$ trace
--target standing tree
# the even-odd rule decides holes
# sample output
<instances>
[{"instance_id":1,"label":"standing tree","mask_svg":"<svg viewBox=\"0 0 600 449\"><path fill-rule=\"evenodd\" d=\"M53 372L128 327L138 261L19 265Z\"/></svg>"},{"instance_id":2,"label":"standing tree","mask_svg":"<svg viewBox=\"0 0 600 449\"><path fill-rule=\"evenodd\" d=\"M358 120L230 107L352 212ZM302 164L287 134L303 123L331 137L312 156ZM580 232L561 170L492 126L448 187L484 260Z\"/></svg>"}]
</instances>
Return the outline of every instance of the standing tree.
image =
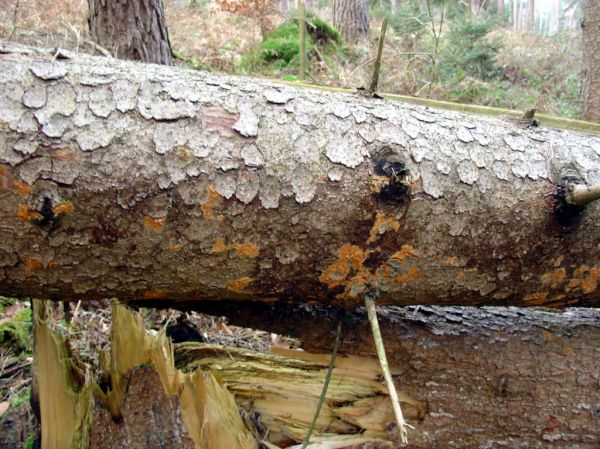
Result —
<instances>
[{"instance_id":1,"label":"standing tree","mask_svg":"<svg viewBox=\"0 0 600 449\"><path fill-rule=\"evenodd\" d=\"M353 43L366 38L369 30L368 9L368 0L333 0L332 5L332 17L334 26L340 31L345 42L349 43Z\"/></svg>"},{"instance_id":2,"label":"standing tree","mask_svg":"<svg viewBox=\"0 0 600 449\"><path fill-rule=\"evenodd\" d=\"M528 5L527 18L528 22L527 27L529 32L535 32L535 0L528 0Z\"/></svg>"},{"instance_id":3,"label":"standing tree","mask_svg":"<svg viewBox=\"0 0 600 449\"><path fill-rule=\"evenodd\" d=\"M163 4L162 0L118 0L114 1L102 0L88 0L89 8L89 16L88 21L92 37L100 45L108 49L118 58L137 60L144 62L173 65L171 49L166 24Z\"/></svg>"},{"instance_id":4,"label":"standing tree","mask_svg":"<svg viewBox=\"0 0 600 449\"><path fill-rule=\"evenodd\" d=\"M583 35L583 52L585 73L583 91L583 119L595 122L600 122L600 4L595 0L585 0L583 4L584 20L582 23Z\"/></svg>"}]
</instances>

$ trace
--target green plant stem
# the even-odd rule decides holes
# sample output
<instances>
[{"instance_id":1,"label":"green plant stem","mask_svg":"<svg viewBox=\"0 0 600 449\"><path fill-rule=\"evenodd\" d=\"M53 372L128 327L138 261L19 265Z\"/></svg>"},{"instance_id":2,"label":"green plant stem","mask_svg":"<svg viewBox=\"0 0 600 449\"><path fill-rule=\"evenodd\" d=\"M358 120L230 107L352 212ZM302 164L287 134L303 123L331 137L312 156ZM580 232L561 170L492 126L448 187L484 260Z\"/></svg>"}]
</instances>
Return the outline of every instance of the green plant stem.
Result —
<instances>
[{"instance_id":1,"label":"green plant stem","mask_svg":"<svg viewBox=\"0 0 600 449\"><path fill-rule=\"evenodd\" d=\"M369 90L371 93L375 93L377 90L378 83L383 49L387 27L388 21L386 17L382 23L378 46L371 83Z\"/></svg>"},{"instance_id":2,"label":"green plant stem","mask_svg":"<svg viewBox=\"0 0 600 449\"><path fill-rule=\"evenodd\" d=\"M337 326L335 343L327 371L325 380L316 411L311 424L302 445L301 449L305 449L310 442L310 438L315 428L320 412L325 400L328 387L330 382L333 369L341 341L341 321L339 321Z\"/></svg>"},{"instance_id":3,"label":"green plant stem","mask_svg":"<svg viewBox=\"0 0 600 449\"><path fill-rule=\"evenodd\" d=\"M389 367L378 321L375 303L374 299L369 294L365 294L365 303L377 353L388 391L391 401L397 425L399 430L402 443L407 443L407 425L404 419L400 405L399 399L393 381Z\"/></svg>"},{"instance_id":4,"label":"green plant stem","mask_svg":"<svg viewBox=\"0 0 600 449\"><path fill-rule=\"evenodd\" d=\"M305 81L306 75L306 18L304 0L299 0L298 5L299 20L300 42L300 79Z\"/></svg>"}]
</instances>

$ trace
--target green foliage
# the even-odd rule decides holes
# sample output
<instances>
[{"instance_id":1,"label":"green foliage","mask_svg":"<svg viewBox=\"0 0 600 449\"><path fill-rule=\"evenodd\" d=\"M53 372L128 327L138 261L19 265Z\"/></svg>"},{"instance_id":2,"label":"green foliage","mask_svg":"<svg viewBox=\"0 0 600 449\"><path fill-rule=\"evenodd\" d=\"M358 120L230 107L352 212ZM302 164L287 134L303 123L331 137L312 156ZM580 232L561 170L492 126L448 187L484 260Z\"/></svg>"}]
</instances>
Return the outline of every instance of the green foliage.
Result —
<instances>
[{"instance_id":1,"label":"green foliage","mask_svg":"<svg viewBox=\"0 0 600 449\"><path fill-rule=\"evenodd\" d=\"M487 36L492 29L493 24L491 21L483 22L454 21L447 38L447 45L440 61L440 74L443 79L459 81L468 76L475 77L482 80L487 80L499 75L499 70L495 64L497 55L503 45L500 36L492 38Z\"/></svg>"},{"instance_id":2,"label":"green foliage","mask_svg":"<svg viewBox=\"0 0 600 449\"><path fill-rule=\"evenodd\" d=\"M21 404L25 403L25 404L29 403L30 399L31 389L29 388L25 388L21 390L20 390L18 394L13 394L10 400L10 405L15 408L19 407Z\"/></svg>"},{"instance_id":3,"label":"green foliage","mask_svg":"<svg viewBox=\"0 0 600 449\"><path fill-rule=\"evenodd\" d=\"M35 441L35 437L33 434L29 434L26 441L24 442L23 449L33 449Z\"/></svg>"},{"instance_id":4,"label":"green foliage","mask_svg":"<svg viewBox=\"0 0 600 449\"><path fill-rule=\"evenodd\" d=\"M17 353L31 353L31 341L32 319L31 308L26 308L16 313L10 320L0 325L0 345L10 348Z\"/></svg>"},{"instance_id":5,"label":"green foliage","mask_svg":"<svg viewBox=\"0 0 600 449\"><path fill-rule=\"evenodd\" d=\"M253 71L258 68L274 71L299 66L300 38L300 30L298 18L288 20L267 35L257 50L246 54L240 64L240 68L245 71ZM324 48L329 48L331 44L341 44L341 34L327 22L313 14L308 13L306 23L307 34L306 39L306 46L308 58L313 51L315 45Z\"/></svg>"}]
</instances>

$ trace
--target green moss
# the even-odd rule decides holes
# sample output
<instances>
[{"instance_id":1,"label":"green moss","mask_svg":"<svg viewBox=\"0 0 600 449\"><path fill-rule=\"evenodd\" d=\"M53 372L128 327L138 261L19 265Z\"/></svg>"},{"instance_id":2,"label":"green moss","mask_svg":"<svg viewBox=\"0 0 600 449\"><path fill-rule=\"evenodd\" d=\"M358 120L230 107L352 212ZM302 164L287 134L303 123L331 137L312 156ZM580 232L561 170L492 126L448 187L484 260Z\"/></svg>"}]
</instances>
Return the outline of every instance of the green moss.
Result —
<instances>
[{"instance_id":1,"label":"green moss","mask_svg":"<svg viewBox=\"0 0 600 449\"><path fill-rule=\"evenodd\" d=\"M11 348L16 353L31 353L31 341L32 319L31 308L26 308L17 313L8 321L0 325L0 345Z\"/></svg>"},{"instance_id":2,"label":"green moss","mask_svg":"<svg viewBox=\"0 0 600 449\"><path fill-rule=\"evenodd\" d=\"M253 72L257 69L267 73L284 70L288 68L295 68L299 67L300 35L299 21L296 17L288 20L267 35L258 48L244 56L240 64L240 69L245 72ZM324 20L313 14L308 14L306 22L307 31L306 42L307 57L310 58L316 45L325 51L330 51L331 44L340 45L342 41L339 31Z\"/></svg>"}]
</instances>

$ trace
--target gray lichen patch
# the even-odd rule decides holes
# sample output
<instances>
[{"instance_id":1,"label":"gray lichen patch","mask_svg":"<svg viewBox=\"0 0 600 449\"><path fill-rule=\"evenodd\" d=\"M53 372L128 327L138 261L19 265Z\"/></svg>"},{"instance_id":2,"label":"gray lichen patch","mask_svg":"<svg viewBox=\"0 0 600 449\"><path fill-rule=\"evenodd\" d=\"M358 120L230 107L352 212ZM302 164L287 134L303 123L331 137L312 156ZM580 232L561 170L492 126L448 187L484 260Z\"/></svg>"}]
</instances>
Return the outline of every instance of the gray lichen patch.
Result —
<instances>
[{"instance_id":1,"label":"gray lichen patch","mask_svg":"<svg viewBox=\"0 0 600 449\"><path fill-rule=\"evenodd\" d=\"M310 171L303 165L298 165L292 174L291 185L296 200L299 204L310 202L314 197L316 190L316 182Z\"/></svg>"},{"instance_id":2,"label":"gray lichen patch","mask_svg":"<svg viewBox=\"0 0 600 449\"><path fill-rule=\"evenodd\" d=\"M424 192L434 198L439 198L443 196L443 188L440 182L435 164L431 161L425 160L420 165L420 174L422 181L422 187Z\"/></svg>"},{"instance_id":3,"label":"gray lichen patch","mask_svg":"<svg viewBox=\"0 0 600 449\"><path fill-rule=\"evenodd\" d=\"M264 94L265 98L268 103L277 104L285 104L293 98L293 95L287 92L282 92L278 90L268 89Z\"/></svg>"},{"instance_id":4,"label":"gray lichen patch","mask_svg":"<svg viewBox=\"0 0 600 449\"><path fill-rule=\"evenodd\" d=\"M19 165L18 170L18 174L21 179L30 185L34 183L40 176L45 175L45 176L49 175L52 169L52 165L51 161L49 157L37 157L26 161Z\"/></svg>"},{"instance_id":5,"label":"gray lichen patch","mask_svg":"<svg viewBox=\"0 0 600 449\"><path fill-rule=\"evenodd\" d=\"M346 138L332 138L327 145L326 155L329 160L334 163L338 163L350 168L354 168L361 164L364 158L363 153L364 144L361 140L354 138L352 139Z\"/></svg>"},{"instance_id":6,"label":"gray lichen patch","mask_svg":"<svg viewBox=\"0 0 600 449\"><path fill-rule=\"evenodd\" d=\"M26 107L31 108L37 109L43 107L46 102L46 87L43 85L36 85L29 89L23 96L23 103Z\"/></svg>"},{"instance_id":7,"label":"gray lichen patch","mask_svg":"<svg viewBox=\"0 0 600 449\"><path fill-rule=\"evenodd\" d=\"M459 128L456 134L458 139L463 142L465 143L469 143L474 141L475 140L470 130L465 127L459 127Z\"/></svg>"},{"instance_id":8,"label":"gray lichen patch","mask_svg":"<svg viewBox=\"0 0 600 449\"><path fill-rule=\"evenodd\" d=\"M47 87L47 100L45 104L42 108L35 111L35 116L39 123L42 125L46 124L50 118L56 114L59 114L67 117L73 115L76 110L76 94L74 89L69 85L65 83L61 83L59 84L51 85Z\"/></svg>"},{"instance_id":9,"label":"gray lichen patch","mask_svg":"<svg viewBox=\"0 0 600 449\"><path fill-rule=\"evenodd\" d=\"M217 193L223 197L227 199L232 197L236 191L238 179L237 175L234 171L229 173L216 173L214 181L214 188Z\"/></svg>"},{"instance_id":10,"label":"gray lichen patch","mask_svg":"<svg viewBox=\"0 0 600 449\"><path fill-rule=\"evenodd\" d=\"M259 177L256 172L252 171L241 171L238 175L237 187L235 192L236 198L245 204L249 204L255 197L259 190L260 182Z\"/></svg>"},{"instance_id":11,"label":"gray lichen patch","mask_svg":"<svg viewBox=\"0 0 600 449\"><path fill-rule=\"evenodd\" d=\"M90 93L89 98L89 107L93 114L97 116L105 118L109 116L116 108L116 103L113 97L112 91L106 87L95 89Z\"/></svg>"},{"instance_id":12,"label":"gray lichen patch","mask_svg":"<svg viewBox=\"0 0 600 449\"><path fill-rule=\"evenodd\" d=\"M69 118L59 114L55 114L48 119L42 128L42 132L49 137L57 138L62 136L68 128L71 122Z\"/></svg>"},{"instance_id":13,"label":"gray lichen patch","mask_svg":"<svg viewBox=\"0 0 600 449\"><path fill-rule=\"evenodd\" d=\"M58 62L40 62L31 66L31 72L37 77L43 80L57 80L62 78L66 76L68 72L65 64Z\"/></svg>"},{"instance_id":14,"label":"gray lichen patch","mask_svg":"<svg viewBox=\"0 0 600 449\"><path fill-rule=\"evenodd\" d=\"M259 123L259 117L253 110L251 105L243 104L240 108L240 116L238 121L234 124L233 129L245 137L255 137L258 135Z\"/></svg>"},{"instance_id":15,"label":"gray lichen patch","mask_svg":"<svg viewBox=\"0 0 600 449\"><path fill-rule=\"evenodd\" d=\"M76 140L82 151L92 151L98 148L107 147L115 134L102 123L91 127L87 127L79 131L76 136Z\"/></svg>"},{"instance_id":16,"label":"gray lichen patch","mask_svg":"<svg viewBox=\"0 0 600 449\"><path fill-rule=\"evenodd\" d=\"M335 166L328 172L328 179L334 182L338 182L342 180L343 174L341 167Z\"/></svg>"},{"instance_id":17,"label":"gray lichen patch","mask_svg":"<svg viewBox=\"0 0 600 449\"><path fill-rule=\"evenodd\" d=\"M351 115L351 111L347 104L339 102L337 102L332 105L331 110L334 115L339 118L344 119L350 116Z\"/></svg>"},{"instance_id":18,"label":"gray lichen patch","mask_svg":"<svg viewBox=\"0 0 600 449\"><path fill-rule=\"evenodd\" d=\"M185 125L181 120L176 122L161 122L157 123L153 136L153 140L155 144L155 151L160 154L165 154L173 150L176 146L186 144L187 138L184 131Z\"/></svg>"},{"instance_id":19,"label":"gray lichen patch","mask_svg":"<svg viewBox=\"0 0 600 449\"><path fill-rule=\"evenodd\" d=\"M29 155L34 154L38 146L37 142L26 139L18 139L13 145L13 149L18 152L24 155Z\"/></svg>"},{"instance_id":20,"label":"gray lichen patch","mask_svg":"<svg viewBox=\"0 0 600 449\"><path fill-rule=\"evenodd\" d=\"M269 209L276 209L279 205L279 201L281 194L281 189L279 181L275 176L263 175L260 180L260 185L259 198L261 202L262 207Z\"/></svg>"},{"instance_id":21,"label":"gray lichen patch","mask_svg":"<svg viewBox=\"0 0 600 449\"><path fill-rule=\"evenodd\" d=\"M142 83L138 98L137 107L141 116L147 119L164 120L173 120L183 118L193 118L196 114L196 110L192 103L183 100L173 101L164 91L160 84L146 81Z\"/></svg>"},{"instance_id":22,"label":"gray lichen patch","mask_svg":"<svg viewBox=\"0 0 600 449\"><path fill-rule=\"evenodd\" d=\"M127 80L120 79L111 84L111 88L114 100L116 105L116 109L123 113L127 112L134 109L137 103L138 86Z\"/></svg>"},{"instance_id":23,"label":"gray lichen patch","mask_svg":"<svg viewBox=\"0 0 600 449\"><path fill-rule=\"evenodd\" d=\"M254 143L249 143L242 146L241 152L241 156L244 161L245 165L251 167L261 167L265 162L263 154L261 152Z\"/></svg>"},{"instance_id":24,"label":"gray lichen patch","mask_svg":"<svg viewBox=\"0 0 600 449\"><path fill-rule=\"evenodd\" d=\"M457 171L459 176L460 181L466 184L471 185L478 181L479 174L479 170L475 164L475 163L469 160L465 160L460 163L457 167Z\"/></svg>"},{"instance_id":25,"label":"gray lichen patch","mask_svg":"<svg viewBox=\"0 0 600 449\"><path fill-rule=\"evenodd\" d=\"M514 151L524 152L526 148L527 140L525 136L518 134L509 134L504 137L504 142Z\"/></svg>"}]
</instances>

